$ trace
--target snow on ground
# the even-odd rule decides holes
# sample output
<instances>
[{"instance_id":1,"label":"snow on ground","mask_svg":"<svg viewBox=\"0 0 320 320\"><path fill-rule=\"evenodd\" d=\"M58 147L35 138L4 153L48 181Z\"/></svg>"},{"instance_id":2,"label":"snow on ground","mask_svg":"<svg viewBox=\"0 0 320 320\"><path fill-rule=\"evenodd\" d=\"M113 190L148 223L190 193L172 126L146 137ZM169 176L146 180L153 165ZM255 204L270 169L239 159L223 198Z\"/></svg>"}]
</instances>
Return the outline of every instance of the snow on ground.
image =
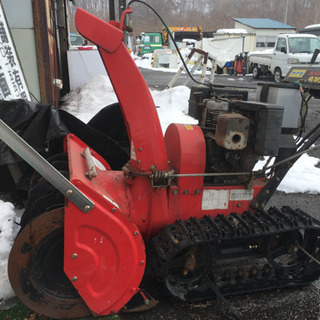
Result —
<instances>
[{"instance_id":1,"label":"snow on ground","mask_svg":"<svg viewBox=\"0 0 320 320\"><path fill-rule=\"evenodd\" d=\"M115 94L107 77L103 76L99 76L66 96L64 100L63 108L85 122L88 122L92 116L105 106L117 101ZM0 301L0 310L3 302L14 295L8 280L6 267L8 255L14 239L18 231L15 221L19 221L20 211L18 212L11 203L0 201ZM196 123L196 120L187 115L188 105L188 101L190 93L190 89L184 86L179 86L163 91L150 91L153 97L156 105L163 132L171 122L181 123ZM295 193L299 192L314 193L320 193L320 169L315 167L320 159L304 155L295 164L281 184L278 189L285 192Z\"/></svg>"},{"instance_id":2,"label":"snow on ground","mask_svg":"<svg viewBox=\"0 0 320 320\"><path fill-rule=\"evenodd\" d=\"M8 257L14 240L19 230L19 228L15 221L19 221L19 219L22 213L22 210L17 210L12 203L0 200L0 311L1 309L1 301L14 296L14 293L9 282L7 271L7 267Z\"/></svg>"},{"instance_id":3,"label":"snow on ground","mask_svg":"<svg viewBox=\"0 0 320 320\"><path fill-rule=\"evenodd\" d=\"M161 67L157 68L153 67L153 62L154 54L152 53L148 53L141 56L143 57L136 56L132 54L133 59L134 59L137 66L141 68L150 69L154 71L158 71L167 72L177 73L182 64L182 63L179 57L178 58L178 63L176 68L167 68ZM194 54L190 60L189 64L188 65L188 69L191 70L197 60L198 60L199 56L198 54ZM184 60L185 61L191 51L191 49L187 47L180 50L180 52ZM202 71L198 68L199 69L194 71L194 74L200 74ZM208 61L208 62L208 67L212 66L210 61ZM210 74L210 71L206 71L206 74ZM182 73L185 73L185 70L183 70Z\"/></svg>"}]
</instances>

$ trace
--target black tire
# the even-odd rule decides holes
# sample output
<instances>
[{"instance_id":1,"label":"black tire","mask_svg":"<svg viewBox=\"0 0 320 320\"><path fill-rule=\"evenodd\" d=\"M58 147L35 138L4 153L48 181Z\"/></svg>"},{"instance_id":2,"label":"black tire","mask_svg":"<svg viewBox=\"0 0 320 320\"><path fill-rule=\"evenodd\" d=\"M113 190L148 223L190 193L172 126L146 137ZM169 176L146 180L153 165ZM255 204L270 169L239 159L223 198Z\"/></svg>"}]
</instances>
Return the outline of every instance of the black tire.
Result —
<instances>
[{"instance_id":1,"label":"black tire","mask_svg":"<svg viewBox=\"0 0 320 320\"><path fill-rule=\"evenodd\" d=\"M256 65L255 65L252 70L253 78L255 79L259 79L259 78L261 74L261 69Z\"/></svg>"},{"instance_id":2,"label":"black tire","mask_svg":"<svg viewBox=\"0 0 320 320\"><path fill-rule=\"evenodd\" d=\"M276 82L280 82L282 78L282 73L280 68L278 66L276 69L275 67L274 76L274 81Z\"/></svg>"}]
</instances>

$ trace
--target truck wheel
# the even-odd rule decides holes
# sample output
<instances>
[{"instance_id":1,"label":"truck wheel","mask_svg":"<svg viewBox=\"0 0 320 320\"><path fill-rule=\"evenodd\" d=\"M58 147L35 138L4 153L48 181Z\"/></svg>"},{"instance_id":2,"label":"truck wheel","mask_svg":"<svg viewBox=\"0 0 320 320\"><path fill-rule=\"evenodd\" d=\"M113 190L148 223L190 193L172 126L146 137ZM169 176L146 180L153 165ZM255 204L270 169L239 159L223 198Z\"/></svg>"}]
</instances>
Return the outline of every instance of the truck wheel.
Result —
<instances>
[{"instance_id":1,"label":"truck wheel","mask_svg":"<svg viewBox=\"0 0 320 320\"><path fill-rule=\"evenodd\" d=\"M282 77L282 73L280 68L276 68L274 72L274 81L276 82L280 82L280 81Z\"/></svg>"},{"instance_id":2,"label":"truck wheel","mask_svg":"<svg viewBox=\"0 0 320 320\"><path fill-rule=\"evenodd\" d=\"M252 72L254 80L255 79L259 79L261 72L260 68L259 68L256 64L253 68Z\"/></svg>"}]
</instances>

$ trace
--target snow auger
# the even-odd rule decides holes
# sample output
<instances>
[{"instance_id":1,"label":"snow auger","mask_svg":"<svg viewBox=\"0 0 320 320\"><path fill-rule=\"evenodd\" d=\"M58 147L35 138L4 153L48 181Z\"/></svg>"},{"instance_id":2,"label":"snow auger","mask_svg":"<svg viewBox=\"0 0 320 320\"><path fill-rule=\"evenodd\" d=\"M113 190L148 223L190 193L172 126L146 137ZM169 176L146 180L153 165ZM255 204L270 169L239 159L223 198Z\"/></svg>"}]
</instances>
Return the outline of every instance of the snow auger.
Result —
<instances>
[{"instance_id":1,"label":"snow auger","mask_svg":"<svg viewBox=\"0 0 320 320\"><path fill-rule=\"evenodd\" d=\"M150 264L159 280L175 298L191 302L213 298L219 293L226 295L270 289L306 285L320 276L320 223L301 210L288 207L265 209L265 205L289 169L301 154L310 148L320 135L319 124L311 133L295 142L293 135L297 128L283 128L284 107L263 102L251 102L218 98L214 87L196 90L195 95L199 125L171 124L163 137L155 106L148 87L122 41L124 15L119 23L112 21L108 24L79 8L75 16L78 32L97 46L118 98L130 143L130 159L121 170L112 170L107 161L72 133L65 138L65 152L46 160L42 157L1 122L1 138L38 172L32 177L27 208L22 220L22 226L11 251L8 266L10 282L18 298L32 310L53 318L72 318L90 315L106 315L118 312L131 300L140 294L148 302L145 293L139 289L146 265ZM275 157L275 162L256 172L252 169L262 156Z\"/></svg>"}]
</instances>

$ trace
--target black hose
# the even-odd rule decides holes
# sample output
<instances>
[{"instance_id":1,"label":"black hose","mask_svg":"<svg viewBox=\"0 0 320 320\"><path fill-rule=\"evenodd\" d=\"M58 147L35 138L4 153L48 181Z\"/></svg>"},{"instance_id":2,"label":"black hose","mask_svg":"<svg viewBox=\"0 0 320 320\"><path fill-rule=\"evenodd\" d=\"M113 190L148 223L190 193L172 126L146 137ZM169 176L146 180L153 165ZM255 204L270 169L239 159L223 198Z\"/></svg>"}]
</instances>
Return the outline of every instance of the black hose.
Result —
<instances>
[{"instance_id":1,"label":"black hose","mask_svg":"<svg viewBox=\"0 0 320 320\"><path fill-rule=\"evenodd\" d=\"M163 19L160 15L152 6L145 2L141 0L132 0L128 3L128 7L133 3L138 2L136 3L141 3L145 5L155 13L156 15L160 20L166 29L177 51L180 58L187 73L192 80L196 83L202 85L206 85L210 87L211 87L211 84L209 83L202 83L198 81L195 79L194 78L188 69L186 65L179 49L177 45L169 28Z\"/></svg>"}]
</instances>

